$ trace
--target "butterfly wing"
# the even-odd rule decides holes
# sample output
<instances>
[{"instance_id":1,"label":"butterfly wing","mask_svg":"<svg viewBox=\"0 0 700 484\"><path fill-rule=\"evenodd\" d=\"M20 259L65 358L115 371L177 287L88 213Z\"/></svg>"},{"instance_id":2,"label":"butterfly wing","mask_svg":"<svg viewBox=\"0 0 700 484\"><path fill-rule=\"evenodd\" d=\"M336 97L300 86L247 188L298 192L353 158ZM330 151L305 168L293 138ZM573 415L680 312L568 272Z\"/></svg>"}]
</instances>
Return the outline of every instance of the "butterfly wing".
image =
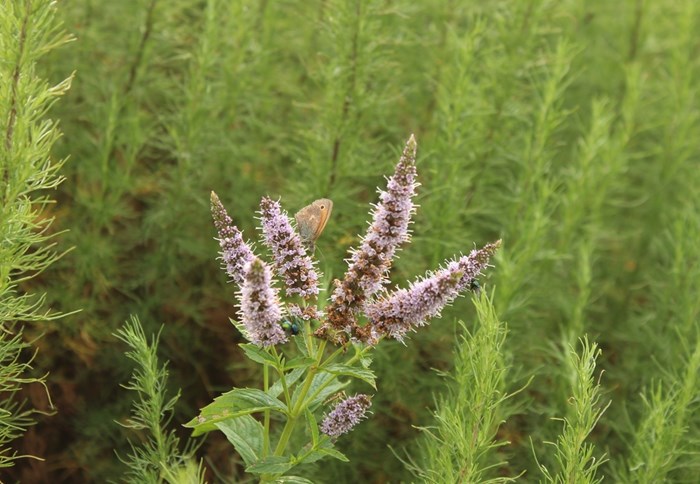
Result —
<instances>
[{"instance_id":1,"label":"butterfly wing","mask_svg":"<svg viewBox=\"0 0 700 484\"><path fill-rule=\"evenodd\" d=\"M318 221L316 222L315 229L313 235L313 240L316 241L325 228L327 224L331 214L333 203L330 199L320 199L313 202L312 206L316 209L315 211L318 215Z\"/></svg>"},{"instance_id":2,"label":"butterfly wing","mask_svg":"<svg viewBox=\"0 0 700 484\"><path fill-rule=\"evenodd\" d=\"M331 200L327 199L319 199L297 212L295 218L300 235L306 245L313 245L323 231L329 219L333 204Z\"/></svg>"}]
</instances>

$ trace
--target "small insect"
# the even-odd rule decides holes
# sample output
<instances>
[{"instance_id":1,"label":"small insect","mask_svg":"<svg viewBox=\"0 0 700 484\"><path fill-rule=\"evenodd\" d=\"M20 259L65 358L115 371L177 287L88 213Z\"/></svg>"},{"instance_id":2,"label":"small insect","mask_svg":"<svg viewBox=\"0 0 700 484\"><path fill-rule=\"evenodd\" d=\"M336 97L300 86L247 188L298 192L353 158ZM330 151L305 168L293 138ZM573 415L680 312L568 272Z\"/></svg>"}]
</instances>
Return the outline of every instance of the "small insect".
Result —
<instances>
[{"instance_id":1,"label":"small insect","mask_svg":"<svg viewBox=\"0 0 700 484\"><path fill-rule=\"evenodd\" d=\"M287 332L291 333L292 335L296 335L300 332L300 328L298 324L295 320L284 320L281 325L283 329Z\"/></svg>"},{"instance_id":2,"label":"small insect","mask_svg":"<svg viewBox=\"0 0 700 484\"><path fill-rule=\"evenodd\" d=\"M478 294L481 290L481 286L478 280L477 279L473 279L469 284L469 289L473 292Z\"/></svg>"},{"instance_id":3,"label":"small insect","mask_svg":"<svg viewBox=\"0 0 700 484\"><path fill-rule=\"evenodd\" d=\"M325 228L331 214L333 206L333 202L329 199L317 199L314 202L298 211L295 215L295 218L300 235L305 246L313 252L316 241Z\"/></svg>"}]
</instances>

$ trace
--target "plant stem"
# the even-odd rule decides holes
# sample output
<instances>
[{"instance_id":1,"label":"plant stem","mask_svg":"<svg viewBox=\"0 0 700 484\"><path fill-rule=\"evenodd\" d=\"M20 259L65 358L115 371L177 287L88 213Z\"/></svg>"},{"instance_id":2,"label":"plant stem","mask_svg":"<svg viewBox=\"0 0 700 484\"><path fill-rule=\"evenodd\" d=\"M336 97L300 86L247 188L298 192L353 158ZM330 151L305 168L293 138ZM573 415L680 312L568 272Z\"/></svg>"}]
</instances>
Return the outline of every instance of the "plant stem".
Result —
<instances>
[{"instance_id":1,"label":"plant stem","mask_svg":"<svg viewBox=\"0 0 700 484\"><path fill-rule=\"evenodd\" d=\"M264 431L263 452L262 454L264 458L268 455L270 446L269 434L270 426L270 410L268 409L264 411ZM264 391L267 392L269 388L269 365L264 363L263 369L264 387ZM281 376L284 383L284 375Z\"/></svg>"}]
</instances>

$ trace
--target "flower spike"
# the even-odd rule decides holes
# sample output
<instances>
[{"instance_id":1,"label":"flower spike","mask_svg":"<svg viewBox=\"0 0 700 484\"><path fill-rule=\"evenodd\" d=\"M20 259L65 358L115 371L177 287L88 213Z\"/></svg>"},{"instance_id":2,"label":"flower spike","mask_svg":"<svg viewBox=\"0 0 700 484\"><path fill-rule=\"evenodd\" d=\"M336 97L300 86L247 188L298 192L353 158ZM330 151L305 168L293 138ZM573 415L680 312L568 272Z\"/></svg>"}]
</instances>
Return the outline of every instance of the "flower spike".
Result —
<instances>
[{"instance_id":1,"label":"flower spike","mask_svg":"<svg viewBox=\"0 0 700 484\"><path fill-rule=\"evenodd\" d=\"M321 431L332 438L336 438L343 434L348 432L364 418L366 417L366 413L371 405L371 400L370 396L363 394L358 394L344 400L336 405L334 409L325 417L320 427Z\"/></svg>"},{"instance_id":2,"label":"flower spike","mask_svg":"<svg viewBox=\"0 0 700 484\"><path fill-rule=\"evenodd\" d=\"M270 269L258 258L254 258L246 267L244 280L241 290L241 304L240 313L241 319L252 342L257 345L266 347L276 345L287 341L287 336L279 323L283 317L277 291L272 285Z\"/></svg>"},{"instance_id":3,"label":"flower spike","mask_svg":"<svg viewBox=\"0 0 700 484\"><path fill-rule=\"evenodd\" d=\"M287 296L297 294L306 299L319 295L318 276L311 259L307 254L300 237L293 228L286 213L282 211L280 203L265 196L261 201L260 208L262 227L266 245L271 249L275 260L275 268L280 277L284 278Z\"/></svg>"},{"instance_id":4,"label":"flower spike","mask_svg":"<svg viewBox=\"0 0 700 484\"><path fill-rule=\"evenodd\" d=\"M244 275L244 267L253 259L254 255L251 248L243 239L242 234L238 228L234 225L231 219L216 193L212 191L210 196L212 217L219 236L218 240L221 248L220 254L220 258L223 262L223 267L233 282L240 286L242 284Z\"/></svg>"},{"instance_id":5,"label":"flower spike","mask_svg":"<svg viewBox=\"0 0 700 484\"><path fill-rule=\"evenodd\" d=\"M413 134L407 142L402 155L392 176L388 181L386 190L380 191L379 201L372 214L372 222L359 248L353 251L349 262L349 266L342 281L334 281L335 288L331 297L331 302L326 309L327 319L317 334L324 337L329 329L354 334L357 327L356 316L371 296L380 290L387 281L387 276L394 256L400 245L409 240L408 226L415 207L412 200L417 187L415 165L417 144ZM346 337L336 334L335 338L343 342Z\"/></svg>"},{"instance_id":6,"label":"flower spike","mask_svg":"<svg viewBox=\"0 0 700 484\"><path fill-rule=\"evenodd\" d=\"M410 330L427 324L429 319L440 315L442 309L449 304L463 291L469 287L487 265L490 258L500 245L500 240L479 250L472 250L470 254L449 262L444 268L415 282L407 289L399 289L366 307L366 314L372 326L371 339L370 343L375 343L378 336L385 335L402 341L406 333Z\"/></svg>"}]
</instances>

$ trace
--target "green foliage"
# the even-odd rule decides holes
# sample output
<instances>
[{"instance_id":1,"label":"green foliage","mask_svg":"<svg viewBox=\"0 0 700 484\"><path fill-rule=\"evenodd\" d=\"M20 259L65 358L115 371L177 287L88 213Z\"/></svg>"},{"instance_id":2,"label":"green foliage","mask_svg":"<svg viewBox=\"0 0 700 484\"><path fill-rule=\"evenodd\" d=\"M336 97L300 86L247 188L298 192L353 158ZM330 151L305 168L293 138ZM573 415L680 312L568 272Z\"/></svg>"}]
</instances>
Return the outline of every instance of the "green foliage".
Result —
<instances>
[{"instance_id":1,"label":"green foliage","mask_svg":"<svg viewBox=\"0 0 700 484\"><path fill-rule=\"evenodd\" d=\"M125 355L137 365L128 384L124 385L125 389L136 392L138 400L133 403L131 417L121 424L126 428L146 434L140 447L132 443L129 458L123 461L129 468L125 477L125 482L138 483L204 483L202 465L197 465L192 457L193 449L181 454L179 450L179 439L172 430L167 429L173 409L179 398L179 394L166 401L166 387L168 372L165 365L159 365L157 354L159 335L152 338L150 344L137 317L132 317L115 335L130 347Z\"/></svg>"},{"instance_id":2,"label":"green foliage","mask_svg":"<svg viewBox=\"0 0 700 484\"><path fill-rule=\"evenodd\" d=\"M510 397L505 392L506 378L508 369L502 347L506 339L507 328L497 317L492 299L483 292L475 301L479 326L472 336L462 322L460 326L465 334L458 343L452 380L445 395L438 397L434 417L437 426L422 428L426 435L421 441L422 462L413 469L414 475L423 482L439 483L444 482L490 482L494 483L513 482L515 478L501 477L488 478L496 468L503 466L506 462L494 462L497 448L509 444L496 438L499 425L510 414L505 401Z\"/></svg>"},{"instance_id":3,"label":"green foliage","mask_svg":"<svg viewBox=\"0 0 700 484\"><path fill-rule=\"evenodd\" d=\"M334 213L323 236L317 241L321 269L330 281L345 269L346 248L365 230L367 204L396 159L395 147L415 132L418 144L419 205L410 250L402 252L393 276L399 285L442 259L502 237L502 246L488 280L481 281L486 293L493 291L494 321L508 321L508 337L494 331L464 298L405 344L387 344L373 354L377 393L372 418L338 443L338 450L350 459L311 463L305 476L313 482L407 482L417 478L392 453L412 455L419 470L454 469L447 464L447 447L414 427L429 428L440 439L454 435L451 443L459 452L476 451L455 434L442 434L450 405L464 398L465 408L453 408L449 418L462 427L476 417L464 413L476 390L448 385L432 371L492 387L491 401L501 402L482 416L476 469L485 478L538 479L543 465L555 480L576 456L610 456L587 475L621 482L694 482L700 464L700 418L697 409L700 172L700 13L696 0L303 1L261 2L252 0L5 1L0 9L0 314L5 322L45 319L47 308L84 311L58 322L3 333L6 368L16 390L24 380L49 372L52 398L61 412L38 423L41 453L52 465L23 459L7 480L32 481L105 481L124 474L126 466L113 457L131 451L114 420L123 421L132 397L112 382L125 381L130 371L111 336L133 312L142 314L148 335L155 320L165 324L160 340L161 357L169 361L170 385L182 390L171 424L175 428L231 388L258 388L262 365L276 365L240 347L240 338L228 319L235 314L235 291L225 284L215 261L216 245L207 206L211 190L218 194L248 238L254 233L252 214L261 196L280 197L291 212L322 196L334 200ZM207 481L238 480L259 448L237 445L240 455L231 456L229 441L251 434L260 422L254 416L216 423L221 432L208 432L198 456L207 458ZM575 381L597 384L601 402L612 402L585 439L569 439L567 431L589 429L601 406L584 408L593 394L577 393ZM485 374L466 367L463 358L487 354L502 372ZM590 381L592 359L567 351L587 334L601 378ZM79 40L68 49L50 50L65 40L50 12L56 11ZM67 230L60 243L78 249L47 267L55 257L52 230ZM290 386L304 381L301 370L308 361L288 359L285 373ZM11 415L25 415L18 405L26 397L8 389L2 405ZM76 70L76 83L62 103L52 103L68 86L60 81ZM268 395L284 403L284 386L270 382ZM27 340L40 349L29 374ZM462 320L469 331L455 341L453 320ZM18 41L23 19L34 26L23 44ZM298 428L307 428L312 439L313 421L303 412ZM57 168L70 182L48 192L60 179ZM54 121L67 135L59 139Z\"/></svg>"},{"instance_id":4,"label":"green foliage","mask_svg":"<svg viewBox=\"0 0 700 484\"><path fill-rule=\"evenodd\" d=\"M27 410L19 393L24 386L31 383L44 384L44 377L35 377L32 371L31 345L24 340L24 322L43 322L60 317L58 313L45 308L45 296L31 286L34 279L62 255L55 252L54 235L49 230L54 218L48 209L52 201L45 191L57 187L64 179L58 172L66 160L55 160L50 154L53 145L61 135L56 122L46 117L51 106L70 88L71 77L52 86L36 72L36 62L50 51L70 41L56 18L54 2L40 0L35 2L5 2L0 12L0 163L0 389L2 396L0 403L0 467L13 466L19 455L9 446L12 441L23 434L34 421L32 410Z\"/></svg>"},{"instance_id":5,"label":"green foliage","mask_svg":"<svg viewBox=\"0 0 700 484\"><path fill-rule=\"evenodd\" d=\"M595 377L596 361L600 355L600 351L595 343L590 344L586 337L581 342L581 354L577 353L573 347L570 348L565 372L571 385L572 395L569 401L570 406L567 416L562 419L563 429L556 442L551 444L556 448L555 457L559 468L557 474L552 474L548 468L543 465L540 466L546 482L557 483L600 483L603 478L596 475L598 468L608 459L595 456L595 445L586 442L608 405L600 407L601 388Z\"/></svg>"},{"instance_id":6,"label":"green foliage","mask_svg":"<svg viewBox=\"0 0 700 484\"><path fill-rule=\"evenodd\" d=\"M327 435L320 435L317 418L323 403L350 383L345 377L357 378L376 388L373 371L363 367L369 361L366 355L373 347L353 346L354 352L341 363L336 362L349 351L344 345L329 354L325 354L326 342L313 339L311 324L303 324L302 333L292 337L298 344L262 348L249 343L240 345L248 358L263 366L264 389L248 388L236 388L218 397L210 404L201 409L200 414L184 426L193 428L193 437L216 429L222 431L244 461L246 473L260 476L261 482L283 482L279 479L302 478L284 475L298 466L315 462L325 457L331 457L346 462L347 458L334 447L334 441ZM272 424L278 421L284 422L281 432L275 431ZM263 425L253 418L251 414L263 414ZM273 437L277 439L276 445L272 444Z\"/></svg>"}]
</instances>

